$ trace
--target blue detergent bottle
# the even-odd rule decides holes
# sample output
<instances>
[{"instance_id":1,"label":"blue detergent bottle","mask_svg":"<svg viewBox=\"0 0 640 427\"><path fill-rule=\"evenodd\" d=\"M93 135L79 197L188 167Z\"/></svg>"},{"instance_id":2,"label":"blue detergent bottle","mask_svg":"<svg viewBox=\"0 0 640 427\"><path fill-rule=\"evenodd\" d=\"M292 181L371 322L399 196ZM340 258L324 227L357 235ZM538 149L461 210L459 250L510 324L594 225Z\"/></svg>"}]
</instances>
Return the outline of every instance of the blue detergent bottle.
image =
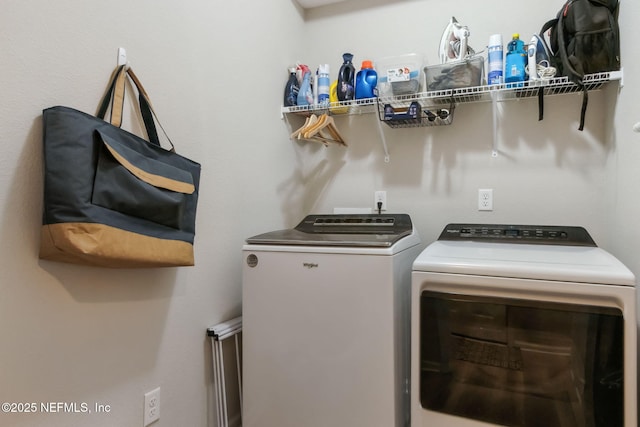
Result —
<instances>
[{"instance_id":1,"label":"blue detergent bottle","mask_svg":"<svg viewBox=\"0 0 640 427\"><path fill-rule=\"evenodd\" d=\"M371 61L366 60L362 62L361 70L357 73L355 81L355 98L358 99L375 98L375 89L377 85L377 74Z\"/></svg>"},{"instance_id":2,"label":"blue detergent bottle","mask_svg":"<svg viewBox=\"0 0 640 427\"><path fill-rule=\"evenodd\" d=\"M518 83L526 80L526 75L527 53L525 49L524 43L519 37L519 33L514 33L511 40L508 44L505 64L504 83Z\"/></svg>"}]
</instances>

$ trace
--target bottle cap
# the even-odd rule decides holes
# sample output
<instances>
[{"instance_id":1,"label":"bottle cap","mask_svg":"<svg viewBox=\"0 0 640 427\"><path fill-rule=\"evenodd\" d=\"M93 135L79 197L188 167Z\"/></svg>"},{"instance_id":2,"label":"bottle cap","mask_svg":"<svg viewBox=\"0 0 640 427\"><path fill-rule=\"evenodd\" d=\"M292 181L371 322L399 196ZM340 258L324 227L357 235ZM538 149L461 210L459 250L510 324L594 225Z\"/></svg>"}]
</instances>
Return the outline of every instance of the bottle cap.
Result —
<instances>
[{"instance_id":1,"label":"bottle cap","mask_svg":"<svg viewBox=\"0 0 640 427\"><path fill-rule=\"evenodd\" d=\"M299 63L298 68L302 74L303 75L308 72L310 72L310 70L308 66L304 64L300 64Z\"/></svg>"},{"instance_id":2,"label":"bottle cap","mask_svg":"<svg viewBox=\"0 0 640 427\"><path fill-rule=\"evenodd\" d=\"M329 64L320 64L318 68L318 73L321 74L330 74L330 68Z\"/></svg>"},{"instance_id":3,"label":"bottle cap","mask_svg":"<svg viewBox=\"0 0 640 427\"><path fill-rule=\"evenodd\" d=\"M519 39L519 33L513 33L512 38L513 39Z\"/></svg>"},{"instance_id":4,"label":"bottle cap","mask_svg":"<svg viewBox=\"0 0 640 427\"><path fill-rule=\"evenodd\" d=\"M502 35L500 34L493 34L495 35L491 35L489 41L489 46L502 46L503 42L502 41Z\"/></svg>"},{"instance_id":5,"label":"bottle cap","mask_svg":"<svg viewBox=\"0 0 640 427\"><path fill-rule=\"evenodd\" d=\"M362 63L361 68L364 69L373 69L373 66L372 61L368 60L364 60Z\"/></svg>"}]
</instances>

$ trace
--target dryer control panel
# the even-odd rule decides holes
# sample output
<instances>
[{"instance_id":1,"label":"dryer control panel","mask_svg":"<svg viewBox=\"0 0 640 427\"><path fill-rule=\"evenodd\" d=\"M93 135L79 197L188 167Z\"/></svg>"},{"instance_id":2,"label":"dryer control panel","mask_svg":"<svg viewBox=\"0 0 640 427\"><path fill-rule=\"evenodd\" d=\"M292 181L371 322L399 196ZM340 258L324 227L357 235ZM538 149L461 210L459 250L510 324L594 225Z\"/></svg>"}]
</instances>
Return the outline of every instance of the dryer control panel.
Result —
<instances>
[{"instance_id":1,"label":"dryer control panel","mask_svg":"<svg viewBox=\"0 0 640 427\"><path fill-rule=\"evenodd\" d=\"M510 225L499 224L448 224L442 232L438 240L477 241L534 244L545 244L573 246L597 246L589 234L583 227L567 226Z\"/></svg>"}]
</instances>

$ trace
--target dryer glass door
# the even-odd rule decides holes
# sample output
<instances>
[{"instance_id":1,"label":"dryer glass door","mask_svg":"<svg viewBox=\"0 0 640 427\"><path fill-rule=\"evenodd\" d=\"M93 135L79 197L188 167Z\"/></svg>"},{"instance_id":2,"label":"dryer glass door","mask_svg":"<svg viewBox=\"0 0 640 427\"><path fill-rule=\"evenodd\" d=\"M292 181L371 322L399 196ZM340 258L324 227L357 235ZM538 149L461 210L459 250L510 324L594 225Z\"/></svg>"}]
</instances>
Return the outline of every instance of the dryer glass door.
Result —
<instances>
[{"instance_id":1,"label":"dryer glass door","mask_svg":"<svg viewBox=\"0 0 640 427\"><path fill-rule=\"evenodd\" d=\"M536 426L555 427L614 426L623 425L623 318L620 311L613 308L500 298L465 296L423 291L420 303L420 399L422 408L504 426Z\"/></svg>"}]
</instances>

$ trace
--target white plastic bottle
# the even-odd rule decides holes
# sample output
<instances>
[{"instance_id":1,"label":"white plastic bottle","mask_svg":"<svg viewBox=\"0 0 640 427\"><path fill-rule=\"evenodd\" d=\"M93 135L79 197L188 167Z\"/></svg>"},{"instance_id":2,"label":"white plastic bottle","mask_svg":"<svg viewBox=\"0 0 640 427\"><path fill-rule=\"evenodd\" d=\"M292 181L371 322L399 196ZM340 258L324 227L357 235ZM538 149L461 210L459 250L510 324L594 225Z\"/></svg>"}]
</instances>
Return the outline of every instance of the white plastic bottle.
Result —
<instances>
[{"instance_id":1,"label":"white plastic bottle","mask_svg":"<svg viewBox=\"0 0 640 427\"><path fill-rule=\"evenodd\" d=\"M487 81L489 85L504 83L504 55L502 38L502 34L495 34L490 37L488 48L488 75Z\"/></svg>"},{"instance_id":2,"label":"white plastic bottle","mask_svg":"<svg viewBox=\"0 0 640 427\"><path fill-rule=\"evenodd\" d=\"M322 106L328 106L329 102L330 88L330 69L329 64L321 64L318 69L318 104Z\"/></svg>"}]
</instances>

